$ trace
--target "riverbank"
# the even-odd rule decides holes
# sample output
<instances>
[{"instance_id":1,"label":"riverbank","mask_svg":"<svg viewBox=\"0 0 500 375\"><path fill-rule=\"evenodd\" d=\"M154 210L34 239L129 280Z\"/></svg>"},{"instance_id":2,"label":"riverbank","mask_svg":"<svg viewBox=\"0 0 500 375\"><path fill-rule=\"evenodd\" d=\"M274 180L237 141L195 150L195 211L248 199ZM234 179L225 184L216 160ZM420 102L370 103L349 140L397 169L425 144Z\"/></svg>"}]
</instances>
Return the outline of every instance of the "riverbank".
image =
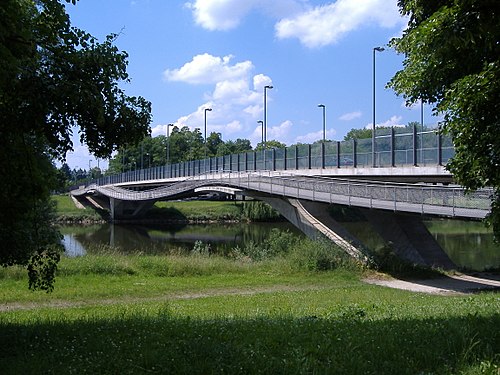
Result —
<instances>
[{"instance_id":1,"label":"riverbank","mask_svg":"<svg viewBox=\"0 0 500 375\"><path fill-rule=\"evenodd\" d=\"M180 223L184 224L197 223L226 222L259 221L271 221L282 220L277 212L264 203L256 201L222 201L192 200L190 201L180 201L156 202L153 208L148 211L146 215L139 220L135 220L132 222L151 223ZM101 214L91 207L78 208L68 195L54 195L53 200L56 205L56 221L59 223L72 224L81 224L102 223L108 221Z\"/></svg>"},{"instance_id":2,"label":"riverbank","mask_svg":"<svg viewBox=\"0 0 500 375\"><path fill-rule=\"evenodd\" d=\"M439 374L497 374L500 362L499 347L500 302L495 292L463 295L432 295L366 284L363 279L377 277L371 271L341 267L325 271L307 269L308 262L291 263L280 256L253 262L245 257L229 259L198 253L189 256L171 255L167 256L121 255L105 252L99 255L62 259L54 292L50 294L28 292L24 270L0 269L2 288L0 296L0 358L3 374L34 373L168 373L189 374L224 373L239 374L306 373L367 374L371 373L398 374L434 373Z\"/></svg>"}]
</instances>

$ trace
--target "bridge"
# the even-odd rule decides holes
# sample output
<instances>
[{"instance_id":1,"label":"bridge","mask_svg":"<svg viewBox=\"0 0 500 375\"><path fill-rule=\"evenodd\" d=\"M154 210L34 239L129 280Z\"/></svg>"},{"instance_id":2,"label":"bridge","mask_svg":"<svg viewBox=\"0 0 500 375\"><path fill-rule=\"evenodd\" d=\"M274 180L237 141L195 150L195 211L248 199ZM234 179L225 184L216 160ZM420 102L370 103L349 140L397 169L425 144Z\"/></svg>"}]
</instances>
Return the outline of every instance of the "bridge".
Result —
<instances>
[{"instance_id":1,"label":"bridge","mask_svg":"<svg viewBox=\"0 0 500 375\"><path fill-rule=\"evenodd\" d=\"M125 172L117 175L107 176L72 191L72 196L76 199L110 211L112 220L138 217L157 201L177 199L214 192L266 201L311 238L326 237L361 262L368 262L369 254L364 245L328 214L327 209L331 204L356 207L386 242L390 243L397 255L414 263L451 268L455 266L427 230L422 221L423 216L481 219L487 215L490 209L492 191L487 188L467 195L463 188L453 184L453 178L444 166L454 152L449 140L434 132L398 134L393 129L389 135L379 135L375 144L376 152L372 154L371 140L344 142L332 142L242 153Z\"/></svg>"}]
</instances>

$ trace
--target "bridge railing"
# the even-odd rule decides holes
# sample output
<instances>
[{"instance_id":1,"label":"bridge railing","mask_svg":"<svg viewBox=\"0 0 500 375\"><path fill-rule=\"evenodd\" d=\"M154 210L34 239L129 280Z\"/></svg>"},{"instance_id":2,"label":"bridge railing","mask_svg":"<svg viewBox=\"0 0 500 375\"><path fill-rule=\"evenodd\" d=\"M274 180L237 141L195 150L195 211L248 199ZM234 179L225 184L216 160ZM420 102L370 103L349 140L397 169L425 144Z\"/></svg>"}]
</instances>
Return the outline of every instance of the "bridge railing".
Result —
<instances>
[{"instance_id":1,"label":"bridge railing","mask_svg":"<svg viewBox=\"0 0 500 375\"><path fill-rule=\"evenodd\" d=\"M269 149L208 158L203 160L195 160L138 170L133 170L115 175L103 177L92 182L100 185L172 178L184 178L212 172L229 170L234 172L266 170L275 171L286 171L297 170L369 167L373 167L372 139L361 139L359 140L341 141L310 144L301 144L279 149ZM412 165L416 166L445 165L454 154L453 145L449 137L440 135L437 131L428 131L418 132L415 127L413 133L401 133L397 128L389 129L380 129L379 134L375 139L375 167L398 167Z\"/></svg>"},{"instance_id":2,"label":"bridge railing","mask_svg":"<svg viewBox=\"0 0 500 375\"><path fill-rule=\"evenodd\" d=\"M492 189L482 189L467 194L465 189L458 186L432 186L425 184L407 184L335 178L307 177L294 174L284 171L260 171L244 172L220 171L214 173L197 175L181 181L145 190L138 191L113 185L100 186L93 185L81 190L80 194L85 194L89 189L98 191L107 196L123 200L153 200L173 198L191 192L197 187L205 187L210 185L235 187L258 192L323 202L378 209L455 217L484 218L488 213L491 207Z\"/></svg>"}]
</instances>

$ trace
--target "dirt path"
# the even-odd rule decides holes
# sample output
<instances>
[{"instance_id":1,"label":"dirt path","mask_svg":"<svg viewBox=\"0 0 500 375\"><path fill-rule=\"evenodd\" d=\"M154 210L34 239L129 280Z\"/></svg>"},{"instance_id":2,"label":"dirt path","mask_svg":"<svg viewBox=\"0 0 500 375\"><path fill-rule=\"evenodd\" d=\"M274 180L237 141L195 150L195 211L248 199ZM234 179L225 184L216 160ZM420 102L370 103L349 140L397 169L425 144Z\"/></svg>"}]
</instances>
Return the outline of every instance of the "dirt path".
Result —
<instances>
[{"instance_id":1,"label":"dirt path","mask_svg":"<svg viewBox=\"0 0 500 375\"><path fill-rule=\"evenodd\" d=\"M204 292L186 293L172 293L164 295L151 297L127 297L112 299L85 301L54 300L45 302L8 303L0 305L0 312L27 310L42 308L63 308L110 305L121 303L134 303L190 299L220 296L243 295L252 295L262 293L268 293L313 290L319 290L323 287L311 285L299 287L293 287L286 285L273 285L275 286L248 289L244 288L229 288L208 290ZM478 276L462 275L455 275L423 280L407 280L380 278L373 278L365 279L364 282L381 286L417 292L444 295L452 295L474 293L484 290L500 290L500 275L483 274Z\"/></svg>"},{"instance_id":2,"label":"dirt path","mask_svg":"<svg viewBox=\"0 0 500 375\"><path fill-rule=\"evenodd\" d=\"M193 299L210 297L225 296L240 296L253 295L263 293L288 292L311 290L322 290L321 286L308 285L308 286L293 287L288 285L275 285L267 287L258 287L249 289L245 288L229 288L208 290L203 292L171 293L159 296L147 297L129 297L125 296L121 298L105 299L86 301L55 300L44 302L8 303L0 305L0 313L3 312L23 310L29 310L41 308L65 308L95 306L110 305L122 303L160 302L165 301Z\"/></svg>"},{"instance_id":3,"label":"dirt path","mask_svg":"<svg viewBox=\"0 0 500 375\"><path fill-rule=\"evenodd\" d=\"M416 280L384 279L376 279L372 278L363 280L367 283L399 289L417 292L446 295L459 294L476 293L483 290L500 290L500 275L486 274L478 275L456 275L444 276L432 279Z\"/></svg>"}]
</instances>

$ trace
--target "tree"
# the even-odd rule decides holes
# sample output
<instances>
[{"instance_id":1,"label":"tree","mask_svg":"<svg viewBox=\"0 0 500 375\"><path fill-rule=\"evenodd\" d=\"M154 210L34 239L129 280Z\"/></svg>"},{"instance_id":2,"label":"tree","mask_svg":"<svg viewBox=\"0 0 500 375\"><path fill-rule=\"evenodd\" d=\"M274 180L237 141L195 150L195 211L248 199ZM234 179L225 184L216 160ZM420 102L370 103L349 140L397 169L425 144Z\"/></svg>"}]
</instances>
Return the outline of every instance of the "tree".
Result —
<instances>
[{"instance_id":1,"label":"tree","mask_svg":"<svg viewBox=\"0 0 500 375\"><path fill-rule=\"evenodd\" d=\"M224 142L222 139L221 133L213 132L211 132L207 139L208 156L211 157L215 156L218 154L218 150L219 146L224 144Z\"/></svg>"},{"instance_id":2,"label":"tree","mask_svg":"<svg viewBox=\"0 0 500 375\"><path fill-rule=\"evenodd\" d=\"M71 136L74 128L79 132L80 138L97 157L106 158L121 145L134 142L148 133L151 119L150 103L141 97L128 97L120 87L120 83L129 81L127 73L127 54L120 51L112 44L117 35L110 35L101 43L87 33L71 26L62 0L1 0L0 5L0 159L0 175L4 177L0 194L0 265L7 266L17 264L27 267L30 289L52 290L56 267L62 247L59 234L51 224L52 208L50 202L50 192L56 185L54 158L64 160L67 151L72 149ZM75 4L76 0L64 1Z\"/></svg>"},{"instance_id":3,"label":"tree","mask_svg":"<svg viewBox=\"0 0 500 375\"><path fill-rule=\"evenodd\" d=\"M403 15L409 16L409 24L402 37L393 39L390 44L400 53L405 54L404 69L396 73L388 85L398 93L403 95L409 104L422 100L434 106L434 112L444 114L441 130L451 135L455 148L455 155L447 166L457 182L471 191L488 186L493 187L492 208L488 220L493 226L496 239L500 239L500 138L498 134L500 127L500 46L500 14L497 0L442 0L436 1L414 0L399 0L398 4Z\"/></svg>"},{"instance_id":4,"label":"tree","mask_svg":"<svg viewBox=\"0 0 500 375\"><path fill-rule=\"evenodd\" d=\"M221 156L226 155L243 153L252 150L251 142L247 139L241 139L239 138L235 141L230 140L226 142L219 145L217 151L217 156Z\"/></svg>"},{"instance_id":5,"label":"tree","mask_svg":"<svg viewBox=\"0 0 500 375\"><path fill-rule=\"evenodd\" d=\"M267 147L264 147L264 143L263 142L259 142L256 147L255 150L256 151L260 151L264 149L264 148L268 149L279 148L285 148L286 146L286 144L280 142L275 140L270 140L269 142L268 140L265 146Z\"/></svg>"},{"instance_id":6,"label":"tree","mask_svg":"<svg viewBox=\"0 0 500 375\"><path fill-rule=\"evenodd\" d=\"M360 139L364 139L371 138L372 136L372 129L362 128L352 128L344 137L344 141L346 141L356 139L356 140Z\"/></svg>"}]
</instances>

